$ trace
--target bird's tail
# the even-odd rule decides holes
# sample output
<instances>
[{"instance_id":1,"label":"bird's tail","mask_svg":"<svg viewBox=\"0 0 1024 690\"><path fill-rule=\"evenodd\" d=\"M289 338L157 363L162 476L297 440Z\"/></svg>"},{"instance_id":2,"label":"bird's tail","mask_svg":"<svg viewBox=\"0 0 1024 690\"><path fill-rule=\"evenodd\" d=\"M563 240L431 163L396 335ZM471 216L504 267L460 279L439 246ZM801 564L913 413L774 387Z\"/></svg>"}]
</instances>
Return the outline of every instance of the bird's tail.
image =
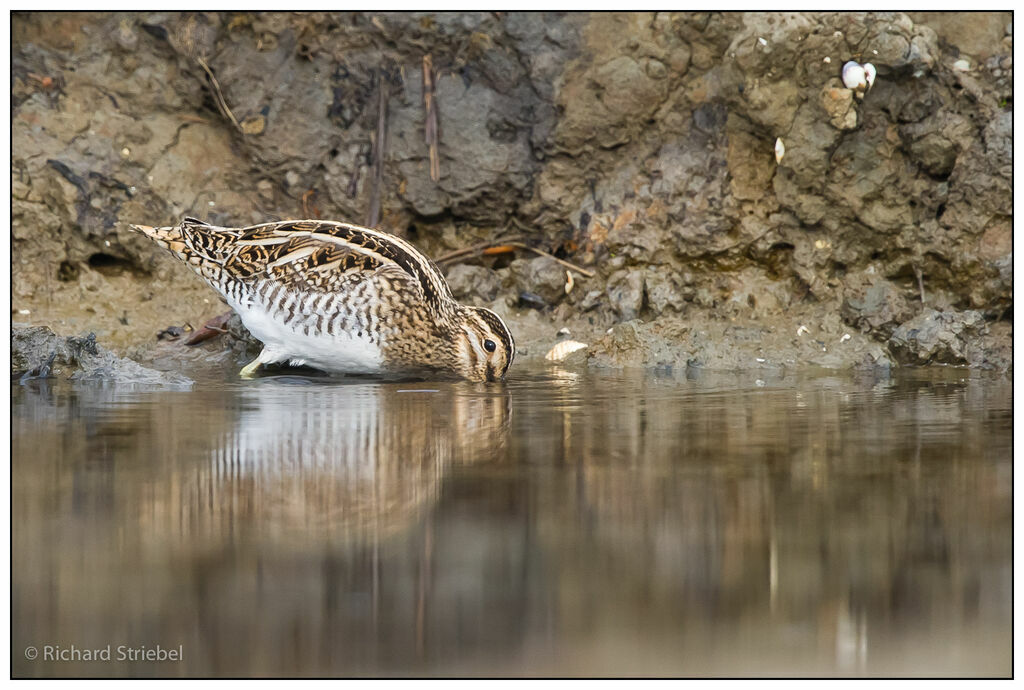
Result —
<instances>
[{"instance_id":1,"label":"bird's tail","mask_svg":"<svg viewBox=\"0 0 1024 690\"><path fill-rule=\"evenodd\" d=\"M182 259L186 258L187 246L182 228L182 226L160 227L154 227L142 225L129 224L130 229L147 236Z\"/></svg>"}]
</instances>

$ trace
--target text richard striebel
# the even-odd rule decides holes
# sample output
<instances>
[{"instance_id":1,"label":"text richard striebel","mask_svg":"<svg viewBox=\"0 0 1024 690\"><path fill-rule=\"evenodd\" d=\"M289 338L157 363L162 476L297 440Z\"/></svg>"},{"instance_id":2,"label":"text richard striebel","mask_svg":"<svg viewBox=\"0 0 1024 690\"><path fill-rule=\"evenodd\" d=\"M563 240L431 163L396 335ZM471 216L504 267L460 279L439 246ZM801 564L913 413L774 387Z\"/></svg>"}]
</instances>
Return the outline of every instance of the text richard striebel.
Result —
<instances>
[{"instance_id":1,"label":"text richard striebel","mask_svg":"<svg viewBox=\"0 0 1024 690\"><path fill-rule=\"evenodd\" d=\"M182 645L175 647L164 647L158 644L154 647L121 645L116 646L110 645L97 648L83 648L72 645L65 647L58 645L43 645L42 650L42 660L59 661L181 661L183 657Z\"/></svg>"}]
</instances>

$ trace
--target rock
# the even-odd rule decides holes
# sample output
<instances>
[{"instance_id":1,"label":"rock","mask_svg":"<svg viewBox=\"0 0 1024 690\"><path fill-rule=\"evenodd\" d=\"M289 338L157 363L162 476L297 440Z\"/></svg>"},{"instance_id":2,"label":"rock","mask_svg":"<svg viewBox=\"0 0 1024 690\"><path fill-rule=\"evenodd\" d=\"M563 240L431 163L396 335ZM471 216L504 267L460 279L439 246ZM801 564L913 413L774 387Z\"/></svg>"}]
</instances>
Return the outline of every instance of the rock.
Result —
<instances>
[{"instance_id":1,"label":"rock","mask_svg":"<svg viewBox=\"0 0 1024 690\"><path fill-rule=\"evenodd\" d=\"M618 271L610 277L608 282L607 293L610 303L622 321L628 321L638 317L643 306L644 298L644 271L636 269Z\"/></svg>"},{"instance_id":2,"label":"rock","mask_svg":"<svg viewBox=\"0 0 1024 690\"><path fill-rule=\"evenodd\" d=\"M837 129L844 130L854 130L857 125L857 111L854 99L854 92L848 88L843 88L836 80L834 80L821 89L821 104L825 111L831 125Z\"/></svg>"},{"instance_id":3,"label":"rock","mask_svg":"<svg viewBox=\"0 0 1024 690\"><path fill-rule=\"evenodd\" d=\"M942 40L959 48L961 52L980 57L986 57L996 50L1003 35L1011 33L1009 22L1012 16L1010 12L977 12L963 13L960 17L948 12L933 11L929 12L908 12L909 17L917 24L932 28Z\"/></svg>"},{"instance_id":4,"label":"rock","mask_svg":"<svg viewBox=\"0 0 1024 690\"><path fill-rule=\"evenodd\" d=\"M257 190L262 198L268 201L273 199L274 193L274 185L270 180L262 179L257 184Z\"/></svg>"},{"instance_id":5,"label":"rock","mask_svg":"<svg viewBox=\"0 0 1024 690\"><path fill-rule=\"evenodd\" d=\"M911 158L917 162L930 174L937 177L947 177L955 166L957 157L970 139L972 126L968 120L953 113L947 113L938 111L932 117L900 127L900 136L906 145Z\"/></svg>"},{"instance_id":6,"label":"rock","mask_svg":"<svg viewBox=\"0 0 1024 690\"><path fill-rule=\"evenodd\" d=\"M519 292L518 305L522 308L541 310L547 309L550 305L540 296L534 293L526 291Z\"/></svg>"},{"instance_id":7,"label":"rock","mask_svg":"<svg viewBox=\"0 0 1024 690\"><path fill-rule=\"evenodd\" d=\"M962 312L927 309L916 317L904 323L894 331L888 343L889 350L900 363L921 365L938 363L949 364L969 364L967 349L973 338L987 334L987 326L981 313L973 310Z\"/></svg>"},{"instance_id":8,"label":"rock","mask_svg":"<svg viewBox=\"0 0 1024 690\"><path fill-rule=\"evenodd\" d=\"M685 367L688 360L692 358L685 327L680 327L676 324L670 325L667 330L654 325L631 320L616 325L606 334L591 345L587 352L591 364L598 367L619 368L644 366L645 367Z\"/></svg>"},{"instance_id":9,"label":"rock","mask_svg":"<svg viewBox=\"0 0 1024 690\"><path fill-rule=\"evenodd\" d=\"M600 305L603 300L604 292L600 290L589 290L584 296L580 303L580 309L584 312L590 311Z\"/></svg>"},{"instance_id":10,"label":"rock","mask_svg":"<svg viewBox=\"0 0 1024 690\"><path fill-rule=\"evenodd\" d=\"M467 301L476 298L485 302L492 302L497 296L501 287L501 282L496 272L486 267L464 264L457 264L448 271L446 278L455 298L461 301Z\"/></svg>"},{"instance_id":11,"label":"rock","mask_svg":"<svg viewBox=\"0 0 1024 690\"><path fill-rule=\"evenodd\" d=\"M647 272L644 278L644 283L647 303L654 314L673 313L680 313L686 308L679 276L668 267L658 267L653 270Z\"/></svg>"},{"instance_id":12,"label":"rock","mask_svg":"<svg viewBox=\"0 0 1024 690\"><path fill-rule=\"evenodd\" d=\"M842 304L842 317L846 323L883 341L888 339L899 325L911 318L914 310L909 301L891 282L880 280L865 289L862 296L847 297Z\"/></svg>"},{"instance_id":13,"label":"rock","mask_svg":"<svg viewBox=\"0 0 1024 690\"><path fill-rule=\"evenodd\" d=\"M192 384L191 380L179 374L146 368L131 360L119 357L97 344L94 334L65 337L57 336L47 327L25 327L13 326L11 338L11 375L25 381L37 378L63 378L79 381L98 381L121 384L135 384L154 386L188 387Z\"/></svg>"},{"instance_id":14,"label":"rock","mask_svg":"<svg viewBox=\"0 0 1024 690\"><path fill-rule=\"evenodd\" d=\"M513 283L519 291L532 293L540 297L549 305L557 304L565 297L566 269L556 261L549 257L540 256L532 259L517 259L510 264L509 268Z\"/></svg>"},{"instance_id":15,"label":"rock","mask_svg":"<svg viewBox=\"0 0 1024 690\"><path fill-rule=\"evenodd\" d=\"M264 345L250 333L243 323L240 316L234 311L223 328L227 331L227 336L230 340L232 349L237 353L241 354L247 360L259 354Z\"/></svg>"}]
</instances>

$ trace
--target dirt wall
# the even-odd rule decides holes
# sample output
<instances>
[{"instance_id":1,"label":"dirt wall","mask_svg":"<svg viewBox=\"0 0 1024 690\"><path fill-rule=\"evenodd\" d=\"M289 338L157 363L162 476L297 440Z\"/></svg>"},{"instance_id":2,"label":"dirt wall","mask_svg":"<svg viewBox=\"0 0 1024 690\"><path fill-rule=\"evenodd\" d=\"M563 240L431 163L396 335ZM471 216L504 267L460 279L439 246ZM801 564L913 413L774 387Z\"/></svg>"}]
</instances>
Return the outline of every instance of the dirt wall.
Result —
<instances>
[{"instance_id":1,"label":"dirt wall","mask_svg":"<svg viewBox=\"0 0 1024 690\"><path fill-rule=\"evenodd\" d=\"M1011 14L873 13L350 13L54 14L19 13L12 16L12 296L15 321L49 326L59 333L96 332L101 342L134 353L170 324L199 324L223 310L214 292L124 224L171 224L188 214L219 224L244 225L281 218L318 217L373 224L407 238L433 257L510 238L577 266L580 272L523 248L443 262L457 295L507 315L526 357L542 355L564 327L591 346L576 358L607 365L747 367L817 364L828 366L953 363L1006 369L1012 340L1012 33ZM878 79L862 99L841 84L840 69L849 60L874 63Z\"/></svg>"}]
</instances>

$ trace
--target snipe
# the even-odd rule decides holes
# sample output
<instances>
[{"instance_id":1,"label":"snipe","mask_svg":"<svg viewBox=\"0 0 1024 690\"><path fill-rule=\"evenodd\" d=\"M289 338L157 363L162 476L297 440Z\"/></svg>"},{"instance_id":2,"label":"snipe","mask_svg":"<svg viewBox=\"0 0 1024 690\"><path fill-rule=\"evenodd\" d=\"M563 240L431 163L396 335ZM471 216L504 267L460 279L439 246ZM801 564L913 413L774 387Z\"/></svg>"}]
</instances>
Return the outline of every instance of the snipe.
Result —
<instances>
[{"instance_id":1,"label":"snipe","mask_svg":"<svg viewBox=\"0 0 1024 690\"><path fill-rule=\"evenodd\" d=\"M515 355L514 339L502 319L490 309L458 305L437 266L406 241L381 231L339 222L311 220L273 222L245 228L218 227L188 217L174 227L130 226L174 253L223 295L251 333L265 345L260 355L240 372L250 378L263 363L284 363L310 366L330 372L382 374L429 370L452 374L474 381L503 380Z\"/></svg>"}]
</instances>

